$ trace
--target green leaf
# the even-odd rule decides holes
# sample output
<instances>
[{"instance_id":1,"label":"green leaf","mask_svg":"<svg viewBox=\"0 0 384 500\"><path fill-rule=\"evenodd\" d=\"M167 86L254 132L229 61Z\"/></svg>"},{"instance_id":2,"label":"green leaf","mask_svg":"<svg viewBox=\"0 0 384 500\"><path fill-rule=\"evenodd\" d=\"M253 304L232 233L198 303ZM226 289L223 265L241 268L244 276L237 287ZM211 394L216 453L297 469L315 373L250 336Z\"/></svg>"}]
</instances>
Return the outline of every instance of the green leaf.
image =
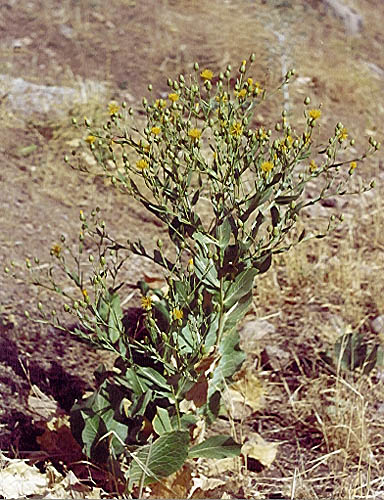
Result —
<instances>
[{"instance_id":1,"label":"green leaf","mask_svg":"<svg viewBox=\"0 0 384 500\"><path fill-rule=\"evenodd\" d=\"M224 305L226 309L229 309L244 296L249 294L253 287L254 279L257 273L257 270L253 268L249 268L239 274L233 282L226 282L226 291L224 299Z\"/></svg>"},{"instance_id":2,"label":"green leaf","mask_svg":"<svg viewBox=\"0 0 384 500\"><path fill-rule=\"evenodd\" d=\"M162 435L155 441L151 444L140 447L137 452L133 455L131 465L127 473L127 479L129 483L129 487L140 484L148 485L170 475L180 469L188 457L189 433L184 431L174 431Z\"/></svg>"},{"instance_id":3,"label":"green leaf","mask_svg":"<svg viewBox=\"0 0 384 500\"><path fill-rule=\"evenodd\" d=\"M153 368L148 366L149 367L144 367L138 366L136 370L137 375L140 380L150 388L155 391L162 394L166 397L171 396L171 389L165 378L157 371Z\"/></svg>"},{"instance_id":4,"label":"green leaf","mask_svg":"<svg viewBox=\"0 0 384 500\"><path fill-rule=\"evenodd\" d=\"M187 304L189 303L190 285L188 282L184 282L180 280L176 281L174 281L175 299L176 300L178 304L183 304L181 305Z\"/></svg>"},{"instance_id":5,"label":"green leaf","mask_svg":"<svg viewBox=\"0 0 384 500\"><path fill-rule=\"evenodd\" d=\"M362 367L366 358L367 351L367 347L362 334L357 332L343 334L336 342L334 349L336 361L337 364L340 360L342 367L349 370L353 370L359 367Z\"/></svg>"},{"instance_id":6,"label":"green leaf","mask_svg":"<svg viewBox=\"0 0 384 500\"><path fill-rule=\"evenodd\" d=\"M189 449L188 458L204 458L221 459L231 457L239 456L241 452L241 445L235 442L232 437L224 435L210 437L199 444Z\"/></svg>"},{"instance_id":7,"label":"green leaf","mask_svg":"<svg viewBox=\"0 0 384 500\"><path fill-rule=\"evenodd\" d=\"M224 336L219 345L219 351L221 354L221 358L217 368L215 371L213 379L214 379L216 374L222 379L230 378L239 368L245 359L245 353L240 348L240 337L238 331L232 331L232 332Z\"/></svg>"},{"instance_id":8,"label":"green leaf","mask_svg":"<svg viewBox=\"0 0 384 500\"><path fill-rule=\"evenodd\" d=\"M110 454L118 455L124 451L124 443L129 433L129 429L118 409L121 401L124 396L123 392L119 391L117 387L106 380L91 396L76 403L71 410L71 428L74 436L82 446L85 454L91 458L98 462L106 462Z\"/></svg>"},{"instance_id":9,"label":"green leaf","mask_svg":"<svg viewBox=\"0 0 384 500\"><path fill-rule=\"evenodd\" d=\"M235 328L237 328L240 322L247 313L249 311L251 303L253 298L253 293L251 289L248 294L243 296L225 315L224 331L228 332Z\"/></svg>"},{"instance_id":10,"label":"green leaf","mask_svg":"<svg viewBox=\"0 0 384 500\"><path fill-rule=\"evenodd\" d=\"M231 225L228 219L226 218L221 225L218 226L216 230L216 235L218 242L218 246L223 249L227 247L229 243L231 234Z\"/></svg>"},{"instance_id":11,"label":"green leaf","mask_svg":"<svg viewBox=\"0 0 384 500\"><path fill-rule=\"evenodd\" d=\"M272 253L268 250L267 252L257 259L252 260L253 265L258 271L259 275L268 271L272 263Z\"/></svg>"},{"instance_id":12,"label":"green leaf","mask_svg":"<svg viewBox=\"0 0 384 500\"><path fill-rule=\"evenodd\" d=\"M206 258L199 255L194 259L194 264L196 275L199 280L206 285L208 290L213 289L213 292L220 288L220 283L214 261L211 259Z\"/></svg>"},{"instance_id":13,"label":"green leaf","mask_svg":"<svg viewBox=\"0 0 384 500\"><path fill-rule=\"evenodd\" d=\"M156 433L160 436L169 432L171 432L174 430L167 410L164 408L158 407L157 409L157 413L152 422L153 427Z\"/></svg>"}]
</instances>

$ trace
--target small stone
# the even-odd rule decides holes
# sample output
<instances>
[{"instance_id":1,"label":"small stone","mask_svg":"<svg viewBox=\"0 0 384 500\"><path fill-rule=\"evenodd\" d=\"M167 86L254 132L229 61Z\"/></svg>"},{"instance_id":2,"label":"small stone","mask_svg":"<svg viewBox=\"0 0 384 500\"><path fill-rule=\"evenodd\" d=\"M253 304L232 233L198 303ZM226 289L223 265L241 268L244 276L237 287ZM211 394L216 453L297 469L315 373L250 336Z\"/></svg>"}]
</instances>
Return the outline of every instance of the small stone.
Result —
<instances>
[{"instance_id":1,"label":"small stone","mask_svg":"<svg viewBox=\"0 0 384 500\"><path fill-rule=\"evenodd\" d=\"M239 332L240 338L240 345L242 350L249 353L254 352L258 352L259 348L259 342L264 336L273 334L276 330L274 325L265 320L259 319L256 319L249 321L243 325Z\"/></svg>"},{"instance_id":2,"label":"small stone","mask_svg":"<svg viewBox=\"0 0 384 500\"><path fill-rule=\"evenodd\" d=\"M371 327L374 333L379 334L383 333L384 335L384 315L380 315L371 321Z\"/></svg>"}]
</instances>

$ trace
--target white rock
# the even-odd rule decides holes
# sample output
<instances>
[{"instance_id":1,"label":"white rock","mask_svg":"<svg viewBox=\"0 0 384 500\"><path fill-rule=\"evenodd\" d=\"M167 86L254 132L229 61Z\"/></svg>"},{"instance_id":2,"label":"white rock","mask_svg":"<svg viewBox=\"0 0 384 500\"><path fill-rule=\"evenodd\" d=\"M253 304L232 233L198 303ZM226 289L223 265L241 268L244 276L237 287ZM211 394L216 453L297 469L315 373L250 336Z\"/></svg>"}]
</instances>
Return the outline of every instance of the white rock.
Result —
<instances>
[{"instance_id":1,"label":"white rock","mask_svg":"<svg viewBox=\"0 0 384 500\"><path fill-rule=\"evenodd\" d=\"M7 107L13 111L26 116L36 113L43 114L50 113L61 114L75 103L80 103L84 104L92 97L97 96L101 98L106 95L107 89L105 85L99 82L89 81L79 81L75 87L48 86L35 84L27 81L22 78L14 78L8 75L0 75L0 95L7 95Z\"/></svg>"},{"instance_id":2,"label":"white rock","mask_svg":"<svg viewBox=\"0 0 384 500\"><path fill-rule=\"evenodd\" d=\"M258 351L259 344L259 340L263 338L264 336L273 334L275 332L275 328L272 324L265 320L257 319L249 321L243 325L239 332L240 338L240 346L243 351L249 353Z\"/></svg>"},{"instance_id":3,"label":"white rock","mask_svg":"<svg viewBox=\"0 0 384 500\"><path fill-rule=\"evenodd\" d=\"M363 26L363 19L361 15L354 9L344 4L342 0L324 0L325 4L330 8L336 17L340 18L343 22L347 32L350 35L355 36L362 30Z\"/></svg>"},{"instance_id":4,"label":"white rock","mask_svg":"<svg viewBox=\"0 0 384 500\"><path fill-rule=\"evenodd\" d=\"M380 315L371 321L371 327L375 334L384 334L384 315Z\"/></svg>"}]
</instances>

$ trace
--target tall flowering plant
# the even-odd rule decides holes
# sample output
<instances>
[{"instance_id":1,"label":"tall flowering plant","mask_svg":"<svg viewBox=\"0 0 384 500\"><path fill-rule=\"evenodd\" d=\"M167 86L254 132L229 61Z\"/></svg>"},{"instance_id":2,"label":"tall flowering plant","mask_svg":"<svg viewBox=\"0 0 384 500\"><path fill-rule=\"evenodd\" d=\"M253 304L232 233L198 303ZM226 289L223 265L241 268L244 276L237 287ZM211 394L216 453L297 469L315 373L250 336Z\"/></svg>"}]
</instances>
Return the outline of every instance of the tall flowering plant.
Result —
<instances>
[{"instance_id":1,"label":"tall flowering plant","mask_svg":"<svg viewBox=\"0 0 384 500\"><path fill-rule=\"evenodd\" d=\"M216 76L208 69L201 70L195 63L193 76L168 80L169 92L166 99L143 100L139 113L123 104L110 103L110 119L98 130L86 118L87 142L97 163L111 183L134 199L164 224L169 236L168 245L159 239L155 248L147 249L140 239L121 243L110 236L96 209L88 219L82 212L81 246L87 237L97 242L97 256L89 255L93 270L87 278L82 271L79 258L75 257L76 271L70 268L67 255L60 245L53 246L51 253L55 263L75 284L79 291L78 298L70 296L56 281L51 267L44 285L65 298L64 310L76 316L78 324L71 332L97 347L113 351L117 356L113 373L101 368L97 375L98 389L92 396L76 403L72 411L72 429L87 455L98 462L107 462L133 485L150 483L175 471L189 458L201 456L220 457L239 454L241 446L228 436L217 436L196 444L194 430L199 419L211 423L223 410L222 392L244 360L237 327L251 305L255 279L271 267L273 256L310 237L324 237L323 233L308 236L294 229L304 209L328 197L350 193L347 184L359 161L380 147L372 138L365 154L347 158L348 145L353 144L342 124L338 123L326 146L314 149L313 134L321 119L321 109L309 109L310 98L304 100L305 128L298 132L290 123L285 110L272 130L255 125L254 112L269 95L251 76L250 68L255 59L253 55L240 63L232 89L233 72L230 66ZM168 286L154 290L144 281L139 282L142 311L139 315L125 314L121 307L119 274L127 257L125 253L138 255L161 267ZM62 321L45 313L41 306L41 321L52 321L58 328L68 329ZM304 192L308 183L319 186L318 193L310 197ZM295 73L291 69L280 86L286 85ZM43 285L41 275L34 274L34 284ZM332 215L327 231L340 220ZM84 163L75 165L66 157L73 167L88 170Z\"/></svg>"}]
</instances>

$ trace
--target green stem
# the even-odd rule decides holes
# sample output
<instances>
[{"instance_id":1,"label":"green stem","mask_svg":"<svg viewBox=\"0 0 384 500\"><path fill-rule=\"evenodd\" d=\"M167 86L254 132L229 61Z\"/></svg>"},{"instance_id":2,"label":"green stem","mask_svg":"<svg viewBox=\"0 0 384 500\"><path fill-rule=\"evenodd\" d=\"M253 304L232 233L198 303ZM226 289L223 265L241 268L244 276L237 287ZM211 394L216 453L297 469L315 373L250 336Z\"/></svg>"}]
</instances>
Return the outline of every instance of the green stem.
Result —
<instances>
[{"instance_id":1,"label":"green stem","mask_svg":"<svg viewBox=\"0 0 384 500\"><path fill-rule=\"evenodd\" d=\"M218 330L217 341L217 346L218 346L221 340L224 330L224 321L225 317L224 306L224 291L223 289L224 281L223 277L220 278L220 282L219 311L219 315L220 313L219 320Z\"/></svg>"}]
</instances>

